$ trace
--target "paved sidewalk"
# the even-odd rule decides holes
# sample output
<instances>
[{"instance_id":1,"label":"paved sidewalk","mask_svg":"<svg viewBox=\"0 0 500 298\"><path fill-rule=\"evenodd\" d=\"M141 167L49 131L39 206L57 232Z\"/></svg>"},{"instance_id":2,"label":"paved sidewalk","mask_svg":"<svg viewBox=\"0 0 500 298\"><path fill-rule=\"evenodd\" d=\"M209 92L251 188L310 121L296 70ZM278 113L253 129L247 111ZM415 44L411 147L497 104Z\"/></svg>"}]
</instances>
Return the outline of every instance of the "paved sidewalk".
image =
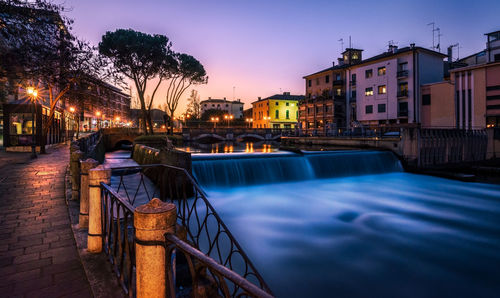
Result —
<instances>
[{"instance_id":1,"label":"paved sidewalk","mask_svg":"<svg viewBox=\"0 0 500 298\"><path fill-rule=\"evenodd\" d=\"M65 172L69 159L68 145L55 149L49 149L49 154L43 155L32 161L27 159L7 164L0 164L0 296L5 297L19 296L30 297L59 297L63 296L80 297L91 297L92 293L79 256L70 224L64 189L65 181Z\"/></svg>"}]
</instances>

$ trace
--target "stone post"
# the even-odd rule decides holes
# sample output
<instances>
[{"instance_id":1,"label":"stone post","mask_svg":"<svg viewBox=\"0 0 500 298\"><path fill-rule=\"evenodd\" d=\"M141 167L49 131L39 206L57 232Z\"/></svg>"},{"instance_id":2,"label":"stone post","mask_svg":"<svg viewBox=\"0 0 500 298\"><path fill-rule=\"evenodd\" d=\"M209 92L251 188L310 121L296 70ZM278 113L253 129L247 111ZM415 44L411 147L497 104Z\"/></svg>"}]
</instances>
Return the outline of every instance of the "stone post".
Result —
<instances>
[{"instance_id":1,"label":"stone post","mask_svg":"<svg viewBox=\"0 0 500 298\"><path fill-rule=\"evenodd\" d=\"M84 155L83 151L77 150L73 150L75 151L71 152L70 159L70 170L71 178L72 190L72 194L71 199L74 200L78 200L79 196L80 182L80 159L82 159Z\"/></svg>"},{"instance_id":2,"label":"stone post","mask_svg":"<svg viewBox=\"0 0 500 298\"><path fill-rule=\"evenodd\" d=\"M136 269L137 297L166 297L168 292L166 278L165 248L162 244L165 242L164 233L175 233L176 221L176 205L169 203L165 203L155 198L148 203L137 207L134 212L134 222L136 242L135 241L136 257Z\"/></svg>"},{"instance_id":3,"label":"stone post","mask_svg":"<svg viewBox=\"0 0 500 298\"><path fill-rule=\"evenodd\" d=\"M101 165L93 169L89 170L89 223L87 247L88 252L93 253L98 253L102 252L102 213L101 192L100 183L103 182L109 185L111 174L111 169L106 169Z\"/></svg>"},{"instance_id":4,"label":"stone post","mask_svg":"<svg viewBox=\"0 0 500 298\"><path fill-rule=\"evenodd\" d=\"M79 224L79 228L88 228L89 208L89 170L96 167L100 164L96 160L89 158L85 160L80 161L81 172L80 195L80 203Z\"/></svg>"}]
</instances>

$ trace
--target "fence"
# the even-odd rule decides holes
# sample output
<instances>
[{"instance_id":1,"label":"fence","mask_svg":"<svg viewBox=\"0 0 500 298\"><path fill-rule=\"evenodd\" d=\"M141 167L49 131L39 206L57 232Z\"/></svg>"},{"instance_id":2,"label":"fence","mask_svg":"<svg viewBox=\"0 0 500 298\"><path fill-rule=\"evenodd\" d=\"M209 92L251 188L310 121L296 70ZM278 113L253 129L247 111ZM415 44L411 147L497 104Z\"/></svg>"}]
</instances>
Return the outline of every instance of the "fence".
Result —
<instances>
[{"instance_id":1,"label":"fence","mask_svg":"<svg viewBox=\"0 0 500 298\"><path fill-rule=\"evenodd\" d=\"M162 201L175 204L177 212L177 221L180 225L177 230L180 237L168 234L162 244L166 249L167 256L166 263L169 290L179 294L189 288L195 293L201 287L225 297L239 297L243 296L260 297L271 297L271 290L210 203L203 192L185 169L166 165L143 165L141 166L116 168L112 169L111 186L104 182L100 182L101 229L103 234L102 247L111 262L123 288L129 296L133 296L136 283L134 275L136 260L135 250L136 238L133 224L136 207L146 204L156 197ZM89 236L94 233L99 234L89 228Z\"/></svg>"}]
</instances>

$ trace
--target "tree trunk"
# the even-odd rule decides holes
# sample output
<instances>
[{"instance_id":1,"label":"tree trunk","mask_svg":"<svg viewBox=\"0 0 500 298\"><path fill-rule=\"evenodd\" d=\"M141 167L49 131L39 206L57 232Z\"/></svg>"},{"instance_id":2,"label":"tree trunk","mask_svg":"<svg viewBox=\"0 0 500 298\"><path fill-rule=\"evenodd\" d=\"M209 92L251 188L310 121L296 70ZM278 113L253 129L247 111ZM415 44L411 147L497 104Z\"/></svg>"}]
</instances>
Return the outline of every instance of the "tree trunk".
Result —
<instances>
[{"instance_id":1,"label":"tree trunk","mask_svg":"<svg viewBox=\"0 0 500 298\"><path fill-rule=\"evenodd\" d=\"M152 124L151 112L149 109L147 112L147 116L148 124L150 128L150 134L153 135L154 135L153 122Z\"/></svg>"},{"instance_id":2,"label":"tree trunk","mask_svg":"<svg viewBox=\"0 0 500 298\"><path fill-rule=\"evenodd\" d=\"M144 99L144 94L138 92L139 97L141 104L141 110L142 118L144 126L144 132L147 136L149 134L147 126L148 126L148 120L146 107Z\"/></svg>"}]
</instances>

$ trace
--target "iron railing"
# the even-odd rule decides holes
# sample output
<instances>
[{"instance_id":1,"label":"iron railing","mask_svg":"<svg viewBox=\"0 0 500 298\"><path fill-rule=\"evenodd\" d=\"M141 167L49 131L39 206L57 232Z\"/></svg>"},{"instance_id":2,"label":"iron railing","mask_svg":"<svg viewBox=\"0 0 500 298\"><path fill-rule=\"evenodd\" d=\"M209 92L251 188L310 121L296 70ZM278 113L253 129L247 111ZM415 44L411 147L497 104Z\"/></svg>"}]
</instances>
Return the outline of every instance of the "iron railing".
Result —
<instances>
[{"instance_id":1,"label":"iron railing","mask_svg":"<svg viewBox=\"0 0 500 298\"><path fill-rule=\"evenodd\" d=\"M134 297L135 279L135 256L134 233L133 219L134 207L117 193L108 185L101 183L102 201L102 216L101 214L103 237L103 248L116 274L123 289L130 297Z\"/></svg>"},{"instance_id":2,"label":"iron railing","mask_svg":"<svg viewBox=\"0 0 500 298\"><path fill-rule=\"evenodd\" d=\"M134 281L128 275L134 267L134 253L130 246L133 241L133 211L135 207L144 204L156 197L163 201L174 203L177 207L178 223L185 228L186 238L196 248L218 263L232 271L265 292L272 296L271 290L227 227L208 200L206 195L189 173L185 169L167 165L152 164L138 166L113 168L111 186L102 185L103 193L103 210L109 210L103 217L107 220L103 224L106 250L125 290L129 293ZM233 286L229 293L233 296L240 296L245 293L249 290L241 286L240 283L229 278ZM218 281L216 283L220 293L227 293L226 285ZM215 279L217 270L211 267L207 269ZM257 292L250 296L260 297Z\"/></svg>"},{"instance_id":3,"label":"iron railing","mask_svg":"<svg viewBox=\"0 0 500 298\"><path fill-rule=\"evenodd\" d=\"M274 297L268 293L226 267L216 262L212 259L172 234L165 234L167 274L167 281L169 285L170 293L170 297L176 297L180 287L185 288L197 289L204 288L205 297L266 297ZM181 277L175 274L178 268L183 268L185 275ZM171 261L175 254L177 261L175 264ZM195 298L197 293L194 293Z\"/></svg>"}]
</instances>

